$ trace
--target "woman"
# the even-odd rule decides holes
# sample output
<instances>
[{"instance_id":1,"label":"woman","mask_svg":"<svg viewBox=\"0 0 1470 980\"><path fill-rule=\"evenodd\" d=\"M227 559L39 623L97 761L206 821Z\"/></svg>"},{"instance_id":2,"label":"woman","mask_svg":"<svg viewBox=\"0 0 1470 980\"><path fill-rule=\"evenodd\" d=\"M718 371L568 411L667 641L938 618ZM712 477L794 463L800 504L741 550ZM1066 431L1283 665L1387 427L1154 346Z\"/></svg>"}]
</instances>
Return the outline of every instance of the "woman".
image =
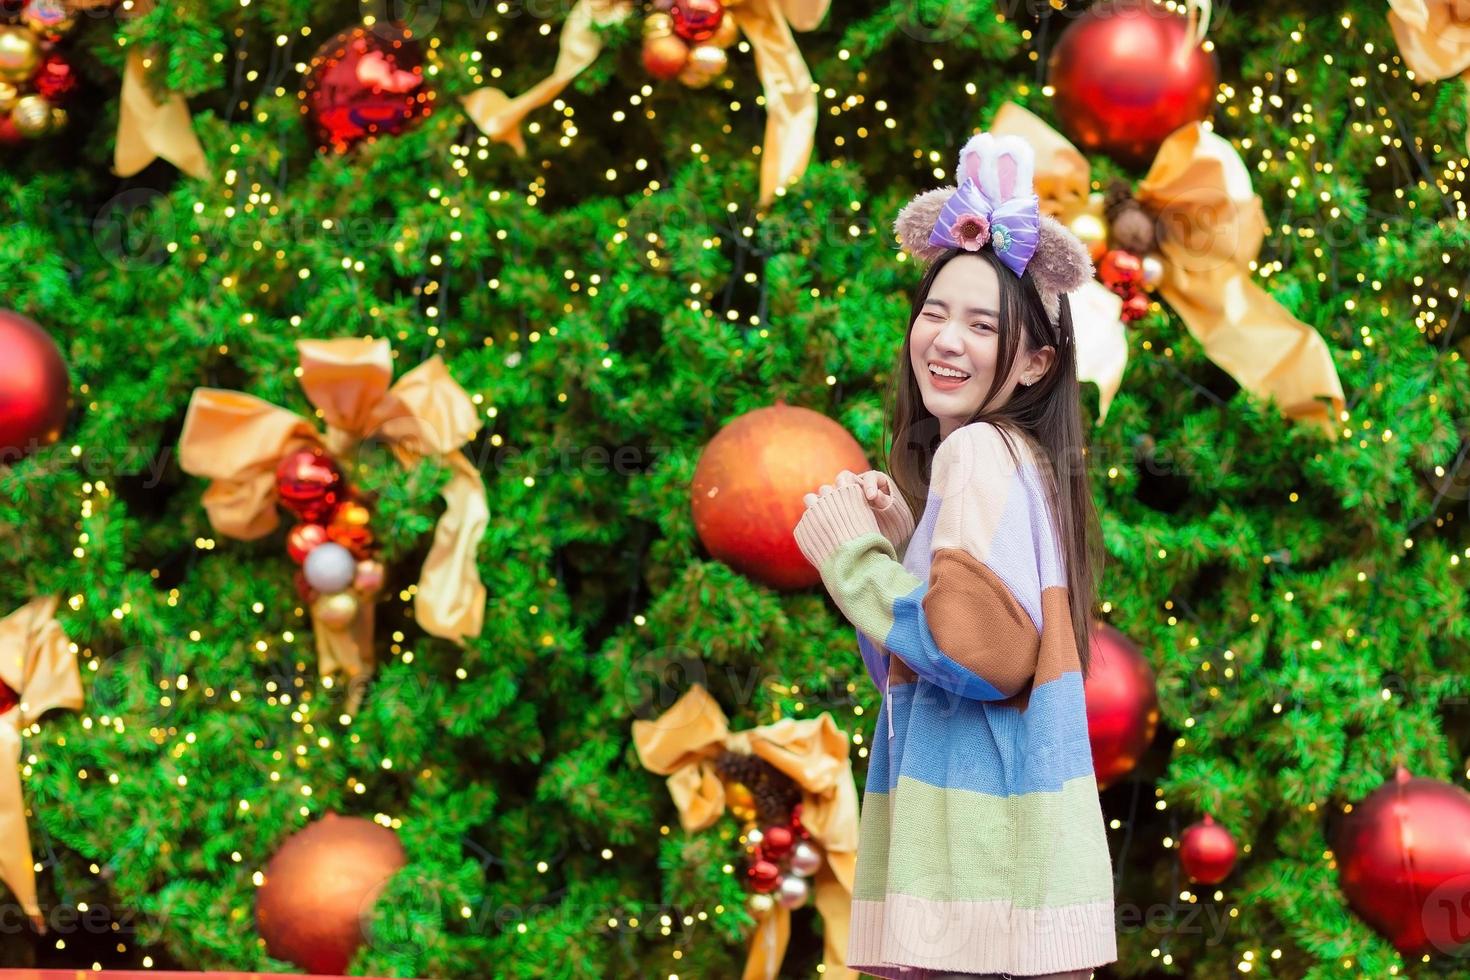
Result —
<instances>
[{"instance_id":1,"label":"woman","mask_svg":"<svg viewBox=\"0 0 1470 980\"><path fill-rule=\"evenodd\" d=\"M1041 215L1031 187L1032 150L1023 140L984 133L969 139L960 155L959 185L922 194L906 206L894 226L909 253L931 263L920 285L900 357L889 476L845 473L808 497L795 537L857 634L869 673L885 693L872 748L862 813L848 958L851 968L884 978L1037 977L1086 979L1094 967L1117 960L1111 861L1091 759L1083 693L1094 586L1095 519L1085 471L1072 324L1067 294L1091 278L1087 251L1063 226Z\"/></svg>"}]
</instances>

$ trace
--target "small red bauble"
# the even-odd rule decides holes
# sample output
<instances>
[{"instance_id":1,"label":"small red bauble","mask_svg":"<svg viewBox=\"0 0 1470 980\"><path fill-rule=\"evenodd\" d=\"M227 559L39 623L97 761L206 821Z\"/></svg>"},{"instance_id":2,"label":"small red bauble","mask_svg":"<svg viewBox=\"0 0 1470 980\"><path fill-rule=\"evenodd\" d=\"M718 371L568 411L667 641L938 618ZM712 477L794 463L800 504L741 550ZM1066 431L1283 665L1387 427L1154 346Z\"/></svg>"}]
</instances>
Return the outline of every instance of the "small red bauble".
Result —
<instances>
[{"instance_id":1,"label":"small red bauble","mask_svg":"<svg viewBox=\"0 0 1470 980\"><path fill-rule=\"evenodd\" d=\"M9 711L15 707L20 703L20 698L18 693L2 681L0 681L0 716L4 716Z\"/></svg>"},{"instance_id":2,"label":"small red bauble","mask_svg":"<svg viewBox=\"0 0 1470 980\"><path fill-rule=\"evenodd\" d=\"M788 855L795 843L795 833L789 826L775 825L764 830L761 845L761 855L771 861L778 861Z\"/></svg>"},{"instance_id":3,"label":"small red bauble","mask_svg":"<svg viewBox=\"0 0 1470 980\"><path fill-rule=\"evenodd\" d=\"M406 27L388 21L344 30L325 43L312 58L300 96L304 116L320 147L342 153L360 142L381 136L399 134L432 112L435 94L424 82L422 48Z\"/></svg>"},{"instance_id":4,"label":"small red bauble","mask_svg":"<svg viewBox=\"0 0 1470 980\"><path fill-rule=\"evenodd\" d=\"M302 523L296 525L288 532L286 546L291 559L298 564L302 563L311 550L328 540L327 528L317 523Z\"/></svg>"},{"instance_id":5,"label":"small red bauble","mask_svg":"<svg viewBox=\"0 0 1470 980\"><path fill-rule=\"evenodd\" d=\"M644 66L650 75L661 80L667 80L676 77L686 65L689 55L689 47L682 39L674 35L649 36L643 39L642 58Z\"/></svg>"},{"instance_id":6,"label":"small red bauble","mask_svg":"<svg viewBox=\"0 0 1470 980\"><path fill-rule=\"evenodd\" d=\"M862 447L842 425L817 411L779 403L742 414L722 428L701 452L690 488L691 508L696 532L712 557L769 586L784 589L805 588L820 581L820 572L805 559L792 533L806 511L804 496L833 481L844 468L858 474L870 468Z\"/></svg>"},{"instance_id":7,"label":"small red bauble","mask_svg":"<svg viewBox=\"0 0 1470 980\"><path fill-rule=\"evenodd\" d=\"M334 460L319 449L312 448L293 451L281 459L276 472L276 487L281 504L306 522L318 523L329 517L345 496L344 480L341 472Z\"/></svg>"},{"instance_id":8,"label":"small red bauble","mask_svg":"<svg viewBox=\"0 0 1470 980\"><path fill-rule=\"evenodd\" d=\"M719 0L674 0L670 13L673 20L674 31L680 37L694 45L703 42L716 35L724 16L724 4Z\"/></svg>"},{"instance_id":9,"label":"small red bauble","mask_svg":"<svg viewBox=\"0 0 1470 980\"><path fill-rule=\"evenodd\" d=\"M1216 884L1228 876L1234 866L1237 852L1236 842L1228 830L1206 815L1203 820L1191 825L1181 834L1179 856L1182 868L1193 881L1206 885Z\"/></svg>"},{"instance_id":10,"label":"small red bauble","mask_svg":"<svg viewBox=\"0 0 1470 980\"><path fill-rule=\"evenodd\" d=\"M793 805L789 825L799 840L811 840L811 833L804 826L801 821L802 804L799 802Z\"/></svg>"},{"instance_id":11,"label":"small red bauble","mask_svg":"<svg viewBox=\"0 0 1470 980\"><path fill-rule=\"evenodd\" d=\"M1132 253L1121 249L1111 249L1099 261L1097 272L1098 278L1107 288L1120 295L1125 297L1142 283L1143 275L1142 260Z\"/></svg>"},{"instance_id":12,"label":"small red bauble","mask_svg":"<svg viewBox=\"0 0 1470 980\"><path fill-rule=\"evenodd\" d=\"M1132 292L1125 296L1120 315L1121 319L1126 323L1133 322L1143 317L1149 312L1150 302L1148 295L1140 289Z\"/></svg>"},{"instance_id":13,"label":"small red bauble","mask_svg":"<svg viewBox=\"0 0 1470 980\"><path fill-rule=\"evenodd\" d=\"M779 884L782 877L781 871L777 864L769 860L762 859L751 862L746 872L747 881L752 889L757 892L765 893L773 891Z\"/></svg>"},{"instance_id":14,"label":"small red bauble","mask_svg":"<svg viewBox=\"0 0 1470 980\"><path fill-rule=\"evenodd\" d=\"M1407 957L1417 957L1437 952L1462 956L1470 939L1464 916L1470 905L1470 794L1458 787L1429 778L1413 777L1400 766L1393 779L1374 791L1344 816L1333 841L1339 868L1339 886L1353 909Z\"/></svg>"},{"instance_id":15,"label":"small red bauble","mask_svg":"<svg viewBox=\"0 0 1470 980\"><path fill-rule=\"evenodd\" d=\"M77 84L77 78L70 65L60 54L50 53L43 58L41 65L31 82L38 93L54 104L58 102L74 90Z\"/></svg>"},{"instance_id":16,"label":"small red bauble","mask_svg":"<svg viewBox=\"0 0 1470 980\"><path fill-rule=\"evenodd\" d=\"M67 417L70 379L66 365L56 344L42 328L30 319L12 311L0 310L0 465L12 463L59 438Z\"/></svg>"},{"instance_id":17,"label":"small red bauble","mask_svg":"<svg viewBox=\"0 0 1470 980\"><path fill-rule=\"evenodd\" d=\"M1187 19L1150 4L1120 0L1098 3L1086 10L1063 32L1050 57L1048 82L1055 90L1053 105L1063 129L1084 150L1104 152L1127 164L1142 166L1150 163L1163 140L1181 126L1206 118L1213 104L1217 82L1216 59L1191 37Z\"/></svg>"},{"instance_id":18,"label":"small red bauble","mask_svg":"<svg viewBox=\"0 0 1470 980\"><path fill-rule=\"evenodd\" d=\"M1091 668L1084 685L1086 710L1096 781L1101 790L1132 770L1154 738L1160 715L1153 669L1135 645L1109 624L1097 623L1090 637Z\"/></svg>"}]
</instances>

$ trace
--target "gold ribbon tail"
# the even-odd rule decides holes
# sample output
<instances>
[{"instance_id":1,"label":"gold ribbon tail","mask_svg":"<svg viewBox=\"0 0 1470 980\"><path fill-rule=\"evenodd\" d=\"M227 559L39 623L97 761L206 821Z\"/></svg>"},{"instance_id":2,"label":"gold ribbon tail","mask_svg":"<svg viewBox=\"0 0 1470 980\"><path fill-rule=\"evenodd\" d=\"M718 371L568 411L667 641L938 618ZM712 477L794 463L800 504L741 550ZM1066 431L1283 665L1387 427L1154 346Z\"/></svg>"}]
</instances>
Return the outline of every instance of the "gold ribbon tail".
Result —
<instances>
[{"instance_id":1,"label":"gold ribbon tail","mask_svg":"<svg viewBox=\"0 0 1470 980\"><path fill-rule=\"evenodd\" d=\"M39 932L45 933L44 921L37 900L34 870L20 779L21 740L12 717L19 714L19 709L15 708L0 720L0 879L9 889Z\"/></svg>"},{"instance_id":2,"label":"gold ribbon tail","mask_svg":"<svg viewBox=\"0 0 1470 980\"><path fill-rule=\"evenodd\" d=\"M551 101L597 58L602 48L602 39L592 25L618 22L631 13L631 4L617 0L578 0L568 15L560 36L558 58L551 74L520 95L512 99L499 89L491 87L478 89L461 98L465 111L482 131L496 141L511 145L518 155L525 156L526 148L520 128L521 122L529 113Z\"/></svg>"},{"instance_id":3,"label":"gold ribbon tail","mask_svg":"<svg viewBox=\"0 0 1470 980\"><path fill-rule=\"evenodd\" d=\"M74 649L53 615L60 601L53 595L35 599L0 620L0 682L18 694L20 703L0 717L0 881L7 885L39 931L45 933L44 921L37 901L34 870L19 771L22 731L54 707L78 711L83 706L83 694Z\"/></svg>"},{"instance_id":4,"label":"gold ribbon tail","mask_svg":"<svg viewBox=\"0 0 1470 980\"><path fill-rule=\"evenodd\" d=\"M127 57L120 96L118 129L115 143L114 170L121 177L136 175L156 159L162 158L190 176L201 179L208 176L208 167L202 147L194 131L187 104L181 95L171 94L161 102L156 101L148 85L145 57L141 52L133 51Z\"/></svg>"},{"instance_id":5,"label":"gold ribbon tail","mask_svg":"<svg viewBox=\"0 0 1470 980\"><path fill-rule=\"evenodd\" d=\"M750 940L747 959L742 975L742 980L777 980L789 941L790 925L790 911L777 903L758 919L756 929Z\"/></svg>"},{"instance_id":6,"label":"gold ribbon tail","mask_svg":"<svg viewBox=\"0 0 1470 980\"><path fill-rule=\"evenodd\" d=\"M765 206L772 201L778 188L785 187L805 171L812 152L818 112L812 77L800 52L785 16L772 0L746 0L738 6L728 9L753 49L757 73L761 79L766 104L767 122L761 155L759 205Z\"/></svg>"}]
</instances>

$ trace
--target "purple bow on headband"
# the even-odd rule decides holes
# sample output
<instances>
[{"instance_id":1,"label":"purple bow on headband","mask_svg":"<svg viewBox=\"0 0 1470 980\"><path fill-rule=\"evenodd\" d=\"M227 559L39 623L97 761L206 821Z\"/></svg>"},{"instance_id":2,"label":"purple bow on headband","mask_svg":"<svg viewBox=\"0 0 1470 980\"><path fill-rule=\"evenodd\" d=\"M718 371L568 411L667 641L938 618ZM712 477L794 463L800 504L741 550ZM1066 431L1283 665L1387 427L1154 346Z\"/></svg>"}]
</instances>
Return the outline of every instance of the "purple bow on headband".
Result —
<instances>
[{"instance_id":1,"label":"purple bow on headband","mask_svg":"<svg viewBox=\"0 0 1470 980\"><path fill-rule=\"evenodd\" d=\"M1023 274L1038 245L1040 233L1039 199L1035 194L1013 197L995 205L974 181L964 179L946 201L930 235L929 244L943 247L977 251L988 242L1000 260L1018 276Z\"/></svg>"}]
</instances>

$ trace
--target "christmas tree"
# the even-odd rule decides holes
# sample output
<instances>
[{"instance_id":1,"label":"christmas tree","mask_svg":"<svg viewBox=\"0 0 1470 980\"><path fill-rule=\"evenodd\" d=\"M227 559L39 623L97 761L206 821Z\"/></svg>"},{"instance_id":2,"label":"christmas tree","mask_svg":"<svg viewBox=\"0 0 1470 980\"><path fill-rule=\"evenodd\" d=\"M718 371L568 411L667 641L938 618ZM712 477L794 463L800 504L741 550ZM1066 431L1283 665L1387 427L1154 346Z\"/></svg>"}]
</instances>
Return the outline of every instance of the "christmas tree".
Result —
<instances>
[{"instance_id":1,"label":"christmas tree","mask_svg":"<svg viewBox=\"0 0 1470 980\"><path fill-rule=\"evenodd\" d=\"M1116 239L1156 153L1087 140L1115 111L1055 55L1088 4L867 2L824 9L741 0L741 32L679 67L720 4L559 6L195 1L77 8L65 42L66 114L32 119L35 137L2 131L0 305L42 325L66 361L71 402L57 441L8 453L0 469L0 616L47 595L79 666L83 703L17 726L25 812L46 935L22 924L0 931L0 964L292 970L258 910L269 864L291 836L335 813L391 832L402 846L351 950L350 972L386 976L738 976L754 924L734 815L686 833L663 779L641 766L629 732L703 685L739 730L828 713L848 742L858 787L879 702L848 625L820 588L776 589L712 556L693 523L689 496L702 449L726 423L779 400L835 419L883 469L884 415L918 273L891 230L896 210L917 192L951 181L957 148L1012 102L1072 139L1090 165L1076 210ZM1104 412L1102 385L1086 385L1090 472L1107 552L1097 616L1134 642L1157 676L1159 728L1141 759L1102 793L1117 878L1119 960L1098 975L1458 975L1452 949L1401 949L1349 906L1335 849L1342 818L1397 770L1465 786L1464 500L1466 166L1464 87L1410 68L1384 3L1233 5L1216 11L1198 48L1217 65L1200 117L1237 153L1261 206L1263 241L1240 275L1326 352L1345 399L1283 400L1299 363L1260 368L1282 336L1253 338L1232 362L1187 319L1187 293L1145 292L1127 269L1108 283L1130 297L1125 369ZM259 536L221 534L210 515L212 471L191 462L184 424L197 388L241 391L299 416L341 459L340 482L369 506L371 554L382 570L363 670L324 671L316 636L327 620L286 549L294 518L280 510ZM438 357L473 418L441 446L368 431L347 453L297 342L369 337L388 342L393 381ZM456 450L482 484L487 516L468 553L484 594L478 631L429 628L422 585L458 479ZM1185 828L1208 815L1240 843L1233 869L1218 885L1192 883L1179 854ZM506 105L552 72L567 23L602 45L569 85L507 125ZM810 903L795 910L781 976L809 976L823 960L824 919ZM1133 78L1177 110L1182 82L1164 68ZM1426 0L1426 30L1448 39L1452 3Z\"/></svg>"}]
</instances>

